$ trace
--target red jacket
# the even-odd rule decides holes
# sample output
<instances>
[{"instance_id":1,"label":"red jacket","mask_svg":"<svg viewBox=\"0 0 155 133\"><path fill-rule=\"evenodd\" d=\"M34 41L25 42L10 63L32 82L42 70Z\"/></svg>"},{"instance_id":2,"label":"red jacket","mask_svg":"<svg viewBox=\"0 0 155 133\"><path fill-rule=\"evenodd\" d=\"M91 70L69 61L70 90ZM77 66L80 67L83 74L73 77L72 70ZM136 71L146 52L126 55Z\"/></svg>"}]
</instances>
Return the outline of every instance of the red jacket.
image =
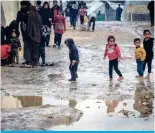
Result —
<instances>
[{"instance_id":1,"label":"red jacket","mask_svg":"<svg viewBox=\"0 0 155 133\"><path fill-rule=\"evenodd\" d=\"M119 60L121 58L121 54L120 49L117 44L113 45L111 45L107 44L106 47L104 55L105 58L107 55L110 61L118 58Z\"/></svg>"},{"instance_id":2,"label":"red jacket","mask_svg":"<svg viewBox=\"0 0 155 133\"><path fill-rule=\"evenodd\" d=\"M2 46L1 44L1 59L7 59L11 51L11 46L7 44L3 44Z\"/></svg>"},{"instance_id":3,"label":"red jacket","mask_svg":"<svg viewBox=\"0 0 155 133\"><path fill-rule=\"evenodd\" d=\"M65 29L66 31L66 21L64 16L63 15L59 16L61 15L57 15L55 18L54 25L54 29L55 33L63 34L64 32Z\"/></svg>"}]
</instances>

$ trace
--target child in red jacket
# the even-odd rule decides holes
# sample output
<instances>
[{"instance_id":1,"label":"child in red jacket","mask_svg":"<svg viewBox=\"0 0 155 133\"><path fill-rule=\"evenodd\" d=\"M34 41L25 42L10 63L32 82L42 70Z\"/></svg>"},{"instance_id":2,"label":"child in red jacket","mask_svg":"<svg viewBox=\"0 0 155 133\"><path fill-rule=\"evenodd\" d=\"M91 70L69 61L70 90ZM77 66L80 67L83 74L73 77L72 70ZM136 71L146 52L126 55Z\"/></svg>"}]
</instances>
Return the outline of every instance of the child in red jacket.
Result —
<instances>
[{"instance_id":1,"label":"child in red jacket","mask_svg":"<svg viewBox=\"0 0 155 133\"><path fill-rule=\"evenodd\" d=\"M119 76L118 81L122 80L124 79L119 69L118 68L118 62L119 62L121 57L121 53L119 48L117 44L115 44L115 40L114 36L109 36L107 40L108 41L108 45L107 43L104 55L104 59L105 59L107 55L109 59L109 76L111 81L113 78L113 67L115 71Z\"/></svg>"},{"instance_id":2,"label":"child in red jacket","mask_svg":"<svg viewBox=\"0 0 155 133\"><path fill-rule=\"evenodd\" d=\"M53 48L54 47L58 46L59 49L61 47L61 43L62 35L64 32L65 30L66 32L66 22L65 18L62 14L62 11L60 10L59 9L58 14L55 18L54 23L54 29L55 35Z\"/></svg>"},{"instance_id":3,"label":"child in red jacket","mask_svg":"<svg viewBox=\"0 0 155 133\"><path fill-rule=\"evenodd\" d=\"M6 42L7 43L3 43L1 46L1 66L9 65L10 63L9 62L9 58L11 51L11 46Z\"/></svg>"}]
</instances>

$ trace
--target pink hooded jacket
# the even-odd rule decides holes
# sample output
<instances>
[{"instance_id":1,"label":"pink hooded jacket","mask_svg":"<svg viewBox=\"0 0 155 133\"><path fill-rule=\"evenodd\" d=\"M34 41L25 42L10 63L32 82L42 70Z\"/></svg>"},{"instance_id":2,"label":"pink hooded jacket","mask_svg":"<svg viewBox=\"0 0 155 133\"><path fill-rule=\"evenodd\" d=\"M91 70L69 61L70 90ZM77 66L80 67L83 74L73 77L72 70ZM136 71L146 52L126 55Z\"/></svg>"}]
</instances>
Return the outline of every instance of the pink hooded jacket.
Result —
<instances>
[{"instance_id":1,"label":"pink hooded jacket","mask_svg":"<svg viewBox=\"0 0 155 133\"><path fill-rule=\"evenodd\" d=\"M110 61L118 58L119 60L121 58L121 54L120 49L117 44L113 45L111 45L107 44L106 47L104 55L105 58L107 55Z\"/></svg>"}]
</instances>

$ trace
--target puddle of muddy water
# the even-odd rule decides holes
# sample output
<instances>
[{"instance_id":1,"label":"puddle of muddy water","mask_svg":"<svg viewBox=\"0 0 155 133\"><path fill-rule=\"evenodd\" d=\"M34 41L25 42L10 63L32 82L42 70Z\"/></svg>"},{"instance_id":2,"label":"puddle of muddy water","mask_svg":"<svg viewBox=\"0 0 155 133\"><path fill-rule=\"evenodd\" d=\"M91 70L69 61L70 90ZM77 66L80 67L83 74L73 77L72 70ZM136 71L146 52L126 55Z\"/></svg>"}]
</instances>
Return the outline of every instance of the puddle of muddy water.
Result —
<instances>
[{"instance_id":1,"label":"puddle of muddy water","mask_svg":"<svg viewBox=\"0 0 155 133\"><path fill-rule=\"evenodd\" d=\"M65 100L59 100L46 97L34 96L5 96L1 98L1 108L21 108L38 106L49 105L54 105L52 106L59 105L68 105L73 108L84 111L87 114L94 112L96 112L100 110L102 114L109 116L131 117L135 118L140 117L147 117L152 114L153 110L153 96L150 95L152 94L149 94L145 95L137 95L135 98L135 100L125 100L121 101L117 100L109 100L105 101L101 100L86 100L81 102L77 102L77 101L73 99Z\"/></svg>"},{"instance_id":2,"label":"puddle of muddy water","mask_svg":"<svg viewBox=\"0 0 155 133\"><path fill-rule=\"evenodd\" d=\"M106 130L127 129L131 130L131 126L133 126L133 129L141 129L141 127L144 129L153 129L153 110L154 104L153 97L152 93L148 93L144 95L143 96L144 91L140 91L135 93L135 100L97 100L91 99L79 102L78 103L75 99L63 100L59 100L46 97L32 96L19 96L15 97L11 96L5 96L1 98L1 108L21 108L38 106L49 105L60 105L58 106L65 105L77 109L83 112L83 115L79 121L72 124L68 126L63 126L51 127L52 130L79 130L77 129L86 130Z\"/></svg>"},{"instance_id":3,"label":"puddle of muddy water","mask_svg":"<svg viewBox=\"0 0 155 133\"><path fill-rule=\"evenodd\" d=\"M153 130L154 128L154 124L152 111L148 113L147 118L145 115L145 118L141 118L144 110L140 110L134 106L137 104L135 100L123 100L125 101L111 100L106 101L100 100L85 100L87 101L77 103L76 108L82 111L83 112L83 116L79 121L74 123L71 125L67 126L63 126L51 127L52 130L143 130ZM153 108L153 104L149 106L152 106Z\"/></svg>"}]
</instances>

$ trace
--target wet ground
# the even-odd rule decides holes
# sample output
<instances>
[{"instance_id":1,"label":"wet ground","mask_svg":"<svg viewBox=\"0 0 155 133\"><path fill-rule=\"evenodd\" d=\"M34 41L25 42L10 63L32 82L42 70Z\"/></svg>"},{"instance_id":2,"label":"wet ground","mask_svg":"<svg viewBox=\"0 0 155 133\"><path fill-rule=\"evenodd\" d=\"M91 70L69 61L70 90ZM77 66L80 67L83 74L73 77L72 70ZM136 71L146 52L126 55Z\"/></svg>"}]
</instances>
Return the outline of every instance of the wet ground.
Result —
<instances>
[{"instance_id":1,"label":"wet ground","mask_svg":"<svg viewBox=\"0 0 155 133\"><path fill-rule=\"evenodd\" d=\"M51 67L25 68L19 68L19 66L11 68L5 67L1 67L1 73L2 81L1 86L2 102L1 106L2 108L2 129L5 130L11 129L22 130L29 130L33 129L44 130L90 130L121 130L125 129L132 130L139 130L143 128L145 130L153 130L154 117L152 113L154 105L153 101L154 91L153 93L154 87L153 72L150 80L139 80L135 78L136 73L136 63L134 57L134 50L133 39L137 37L143 38L142 37L143 28L152 30L154 29L149 27L149 23L134 23L108 22L98 23L95 32L75 31L69 28L63 37L62 46L62 50L54 49L51 47L46 49L46 57L47 62L54 62L55 66ZM108 60L103 60L103 54L107 37L113 34L116 38L116 43L120 46L122 53L122 59L119 65L121 71L125 78L123 82L118 82L116 73L114 76L114 81L109 83L108 74ZM72 37L78 47L80 54L80 63L78 71L79 78L76 83L69 83L67 78L70 78L68 67L69 63L68 54L68 50L64 44L64 39ZM53 114L51 118L44 117L49 114ZM29 123L29 119L33 118L34 122ZM51 37L51 46L53 43L53 34ZM69 116L71 118L70 122L65 118ZM20 61L23 62L22 51ZM16 123L14 128L11 123ZM56 114L58 109L61 113ZM21 121L25 121L24 123L20 125ZM37 100L36 96L41 98ZM17 119L17 123L13 121ZM61 125L68 125L66 126L59 126Z\"/></svg>"}]
</instances>

